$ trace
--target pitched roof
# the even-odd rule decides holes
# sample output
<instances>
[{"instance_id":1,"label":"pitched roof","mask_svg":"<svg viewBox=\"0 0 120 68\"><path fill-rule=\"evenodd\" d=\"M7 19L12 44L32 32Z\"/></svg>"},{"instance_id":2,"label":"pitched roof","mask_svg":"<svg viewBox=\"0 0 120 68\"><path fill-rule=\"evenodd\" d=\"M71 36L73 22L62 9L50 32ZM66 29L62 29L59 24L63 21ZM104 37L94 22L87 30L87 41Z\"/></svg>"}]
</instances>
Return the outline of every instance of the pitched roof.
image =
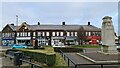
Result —
<instances>
[{"instance_id":1,"label":"pitched roof","mask_svg":"<svg viewBox=\"0 0 120 68\"><path fill-rule=\"evenodd\" d=\"M86 31L101 31L101 29L92 25L82 25L83 29Z\"/></svg>"},{"instance_id":2,"label":"pitched roof","mask_svg":"<svg viewBox=\"0 0 120 68\"><path fill-rule=\"evenodd\" d=\"M77 30L82 26L79 25L29 25L32 30Z\"/></svg>"},{"instance_id":3,"label":"pitched roof","mask_svg":"<svg viewBox=\"0 0 120 68\"><path fill-rule=\"evenodd\" d=\"M30 25L25 23L30 30L80 30L78 29L83 28L83 30L88 31L101 31L101 29L92 25ZM13 31L15 31L23 25L23 24L19 26L15 26L10 24L8 24Z\"/></svg>"},{"instance_id":4,"label":"pitched roof","mask_svg":"<svg viewBox=\"0 0 120 68\"><path fill-rule=\"evenodd\" d=\"M14 31L18 28L18 26L14 26L14 25L9 24L7 25L11 27L10 28Z\"/></svg>"}]
</instances>

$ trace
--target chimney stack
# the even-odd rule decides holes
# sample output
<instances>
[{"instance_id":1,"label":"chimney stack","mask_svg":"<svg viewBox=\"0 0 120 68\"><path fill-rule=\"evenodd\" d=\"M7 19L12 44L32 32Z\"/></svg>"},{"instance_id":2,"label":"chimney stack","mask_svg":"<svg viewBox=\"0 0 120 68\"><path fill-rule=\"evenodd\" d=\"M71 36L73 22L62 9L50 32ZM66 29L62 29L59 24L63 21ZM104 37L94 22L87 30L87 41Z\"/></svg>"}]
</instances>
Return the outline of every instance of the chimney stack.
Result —
<instances>
[{"instance_id":1,"label":"chimney stack","mask_svg":"<svg viewBox=\"0 0 120 68\"><path fill-rule=\"evenodd\" d=\"M38 25L40 25L40 22L38 22Z\"/></svg>"},{"instance_id":2,"label":"chimney stack","mask_svg":"<svg viewBox=\"0 0 120 68\"><path fill-rule=\"evenodd\" d=\"M11 24L9 25L11 25L15 26L14 25L13 23Z\"/></svg>"},{"instance_id":3,"label":"chimney stack","mask_svg":"<svg viewBox=\"0 0 120 68\"><path fill-rule=\"evenodd\" d=\"M62 22L62 25L65 25L65 22Z\"/></svg>"},{"instance_id":4,"label":"chimney stack","mask_svg":"<svg viewBox=\"0 0 120 68\"><path fill-rule=\"evenodd\" d=\"M88 22L88 25L90 25L90 22Z\"/></svg>"}]
</instances>

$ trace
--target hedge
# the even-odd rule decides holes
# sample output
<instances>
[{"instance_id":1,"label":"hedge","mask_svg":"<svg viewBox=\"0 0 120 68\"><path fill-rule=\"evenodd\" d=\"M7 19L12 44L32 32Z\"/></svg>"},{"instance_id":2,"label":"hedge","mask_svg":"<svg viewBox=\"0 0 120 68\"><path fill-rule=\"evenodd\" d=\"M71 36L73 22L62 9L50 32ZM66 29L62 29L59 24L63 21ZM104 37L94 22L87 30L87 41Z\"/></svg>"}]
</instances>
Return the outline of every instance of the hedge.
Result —
<instances>
[{"instance_id":1,"label":"hedge","mask_svg":"<svg viewBox=\"0 0 120 68\"><path fill-rule=\"evenodd\" d=\"M56 54L54 53L50 53L52 54L48 53L49 54L46 53L35 52L27 50L17 49L11 49L6 52L11 51L21 51L25 54L24 55L28 56L32 58L32 60L42 63L45 63L49 66L51 66L55 64L56 60Z\"/></svg>"},{"instance_id":2,"label":"hedge","mask_svg":"<svg viewBox=\"0 0 120 68\"><path fill-rule=\"evenodd\" d=\"M83 48L79 48L67 47L54 47L54 51L56 52L60 52L58 51L61 50L64 52L83 52L84 49Z\"/></svg>"}]
</instances>

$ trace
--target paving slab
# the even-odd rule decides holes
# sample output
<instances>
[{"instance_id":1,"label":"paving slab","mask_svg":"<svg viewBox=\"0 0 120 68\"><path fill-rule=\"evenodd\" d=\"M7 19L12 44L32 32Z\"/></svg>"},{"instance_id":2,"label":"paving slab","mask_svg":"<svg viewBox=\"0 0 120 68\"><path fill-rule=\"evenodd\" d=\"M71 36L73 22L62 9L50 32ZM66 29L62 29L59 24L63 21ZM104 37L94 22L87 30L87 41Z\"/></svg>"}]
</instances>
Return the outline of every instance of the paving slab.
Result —
<instances>
[{"instance_id":1,"label":"paving slab","mask_svg":"<svg viewBox=\"0 0 120 68\"><path fill-rule=\"evenodd\" d=\"M86 58L86 59L95 63L118 63L120 58L120 55L118 54L112 54L106 55L108 54L102 54L98 52L90 52L86 53L77 53L78 55L84 58Z\"/></svg>"}]
</instances>

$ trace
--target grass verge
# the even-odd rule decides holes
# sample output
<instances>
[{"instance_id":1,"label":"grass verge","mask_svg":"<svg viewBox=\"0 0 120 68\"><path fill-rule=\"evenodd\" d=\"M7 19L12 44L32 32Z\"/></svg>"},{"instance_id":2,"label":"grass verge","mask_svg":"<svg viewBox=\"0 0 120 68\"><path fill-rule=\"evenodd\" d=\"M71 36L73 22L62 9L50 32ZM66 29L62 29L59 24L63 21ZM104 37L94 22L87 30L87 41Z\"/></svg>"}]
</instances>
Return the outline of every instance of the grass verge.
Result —
<instances>
[{"instance_id":1,"label":"grass verge","mask_svg":"<svg viewBox=\"0 0 120 68\"><path fill-rule=\"evenodd\" d=\"M73 46L70 47L79 48L100 48L100 45L75 45Z\"/></svg>"}]
</instances>

